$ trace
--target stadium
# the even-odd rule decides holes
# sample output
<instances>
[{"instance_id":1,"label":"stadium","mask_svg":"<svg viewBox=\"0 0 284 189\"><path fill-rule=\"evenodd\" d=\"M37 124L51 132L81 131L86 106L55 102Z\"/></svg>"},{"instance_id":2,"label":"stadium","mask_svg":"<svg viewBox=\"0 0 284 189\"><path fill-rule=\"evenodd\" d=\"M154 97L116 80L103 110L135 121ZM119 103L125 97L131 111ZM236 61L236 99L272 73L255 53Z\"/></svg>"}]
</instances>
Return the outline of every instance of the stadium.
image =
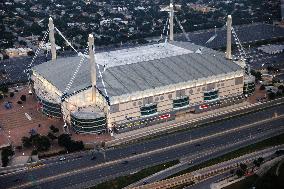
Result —
<instances>
[{"instance_id":1,"label":"stadium","mask_svg":"<svg viewBox=\"0 0 284 189\"><path fill-rule=\"evenodd\" d=\"M227 33L227 54L220 52L188 42L181 42L173 41L173 32L170 32L170 42L151 44L96 53L94 51L94 37L89 34L89 55L85 55L76 57L56 58L56 53L52 19L50 19L49 28L49 34L51 45L52 60L33 67L31 78L33 91L39 102L42 112L50 117L61 118L78 133L120 132L124 132L162 122L175 119L176 114L183 112L199 113L201 111L213 109L243 100L244 93L249 94L254 91L254 78L246 74L244 62L235 62L231 60L231 41L230 32Z\"/></svg>"}]
</instances>

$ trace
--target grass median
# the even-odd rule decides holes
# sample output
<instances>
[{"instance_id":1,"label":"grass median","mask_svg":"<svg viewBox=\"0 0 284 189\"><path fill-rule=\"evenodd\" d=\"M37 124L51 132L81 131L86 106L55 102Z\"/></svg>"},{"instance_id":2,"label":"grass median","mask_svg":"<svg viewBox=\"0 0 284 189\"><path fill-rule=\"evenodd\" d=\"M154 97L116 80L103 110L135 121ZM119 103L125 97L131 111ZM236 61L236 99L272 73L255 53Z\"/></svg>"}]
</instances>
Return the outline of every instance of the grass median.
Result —
<instances>
[{"instance_id":1,"label":"grass median","mask_svg":"<svg viewBox=\"0 0 284 189\"><path fill-rule=\"evenodd\" d=\"M151 175L162 170L166 169L179 163L179 160L174 160L161 164L157 165L143 169L140 171L136 173L124 176L121 176L109 181L107 181L97 185L90 188L88 189L120 189L138 181Z\"/></svg>"},{"instance_id":2,"label":"grass median","mask_svg":"<svg viewBox=\"0 0 284 189\"><path fill-rule=\"evenodd\" d=\"M250 145L231 152L218 157L204 162L198 165L196 165L187 169L177 173L167 178L170 178L181 175L187 173L206 167L223 162L247 154L257 151L262 150L266 148L278 145L284 144L284 134L281 134L276 136Z\"/></svg>"}]
</instances>

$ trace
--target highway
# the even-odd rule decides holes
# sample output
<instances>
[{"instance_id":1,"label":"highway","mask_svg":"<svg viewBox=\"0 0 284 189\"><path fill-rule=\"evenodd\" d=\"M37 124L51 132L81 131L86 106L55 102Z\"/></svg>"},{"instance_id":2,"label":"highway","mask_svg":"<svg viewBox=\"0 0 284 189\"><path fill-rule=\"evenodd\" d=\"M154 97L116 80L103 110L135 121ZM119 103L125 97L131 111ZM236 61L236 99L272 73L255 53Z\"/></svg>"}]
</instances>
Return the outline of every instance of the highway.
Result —
<instances>
[{"instance_id":1,"label":"highway","mask_svg":"<svg viewBox=\"0 0 284 189\"><path fill-rule=\"evenodd\" d=\"M271 118L276 111L278 115L284 114L284 110L283 105L274 107L261 112L254 113L216 123L209 124L208 126L175 133L156 138L135 144L130 144L126 146L113 149L106 150L106 164L101 154L96 153L96 159L91 161L92 154L83 153L83 155L74 157L61 162L57 159L53 159L44 161L46 165L35 169L20 171L16 173L0 176L1 187L6 188L39 188L62 188L66 187L81 188L81 183L89 184L87 182L97 183L116 176L123 175L136 171L151 165L158 164L171 160L180 158L198 153L200 151L214 149L221 146L243 140L249 140L248 144L255 141L255 136L268 132L270 135L284 132L283 124L284 118L274 119L268 122L257 124L247 128L232 132L228 132L218 136L206 138L198 143L193 141L199 138L217 133L222 132L245 125L250 124L263 119ZM122 164L125 159L129 160L127 164Z\"/></svg>"}]
</instances>

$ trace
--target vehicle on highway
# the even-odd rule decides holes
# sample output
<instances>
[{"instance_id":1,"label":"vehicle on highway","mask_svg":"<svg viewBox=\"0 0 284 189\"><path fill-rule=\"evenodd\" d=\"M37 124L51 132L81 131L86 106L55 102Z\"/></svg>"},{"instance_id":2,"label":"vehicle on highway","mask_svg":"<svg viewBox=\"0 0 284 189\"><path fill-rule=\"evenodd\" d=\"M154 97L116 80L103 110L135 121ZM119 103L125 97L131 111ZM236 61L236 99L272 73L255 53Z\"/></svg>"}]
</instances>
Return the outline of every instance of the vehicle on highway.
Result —
<instances>
[{"instance_id":1,"label":"vehicle on highway","mask_svg":"<svg viewBox=\"0 0 284 189\"><path fill-rule=\"evenodd\" d=\"M64 157L60 157L59 160L62 161L66 160L66 158Z\"/></svg>"},{"instance_id":2,"label":"vehicle on highway","mask_svg":"<svg viewBox=\"0 0 284 189\"><path fill-rule=\"evenodd\" d=\"M149 183L147 181L143 181L143 185L145 185Z\"/></svg>"}]
</instances>

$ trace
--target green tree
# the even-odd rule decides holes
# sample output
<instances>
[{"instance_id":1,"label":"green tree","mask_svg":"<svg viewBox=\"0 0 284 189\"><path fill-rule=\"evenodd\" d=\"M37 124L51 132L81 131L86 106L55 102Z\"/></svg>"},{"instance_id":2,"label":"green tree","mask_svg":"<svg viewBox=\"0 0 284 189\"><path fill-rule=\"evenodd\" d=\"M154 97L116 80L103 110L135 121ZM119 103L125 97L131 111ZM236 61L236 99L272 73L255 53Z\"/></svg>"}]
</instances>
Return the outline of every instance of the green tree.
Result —
<instances>
[{"instance_id":1,"label":"green tree","mask_svg":"<svg viewBox=\"0 0 284 189\"><path fill-rule=\"evenodd\" d=\"M71 141L71 137L67 134L63 134L59 136L58 139L58 145L64 147L66 147Z\"/></svg>"},{"instance_id":2,"label":"green tree","mask_svg":"<svg viewBox=\"0 0 284 189\"><path fill-rule=\"evenodd\" d=\"M26 136L22 137L22 142L24 147L26 148L30 148L32 146L32 142L29 137L24 137Z\"/></svg>"},{"instance_id":3,"label":"green tree","mask_svg":"<svg viewBox=\"0 0 284 189\"><path fill-rule=\"evenodd\" d=\"M38 151L46 151L50 148L50 144L51 145L48 137L46 136L38 136L33 139L33 143Z\"/></svg>"},{"instance_id":4,"label":"green tree","mask_svg":"<svg viewBox=\"0 0 284 189\"><path fill-rule=\"evenodd\" d=\"M241 171L242 169L245 173L247 169L247 165L243 163L241 163L240 165Z\"/></svg>"},{"instance_id":5,"label":"green tree","mask_svg":"<svg viewBox=\"0 0 284 189\"><path fill-rule=\"evenodd\" d=\"M4 167L6 167L7 166L9 162L9 158L14 155L14 151L13 151L11 146L9 146L4 148L3 148L1 153L2 165Z\"/></svg>"},{"instance_id":6,"label":"green tree","mask_svg":"<svg viewBox=\"0 0 284 189\"><path fill-rule=\"evenodd\" d=\"M20 99L22 100L20 101L26 101L26 95L21 95Z\"/></svg>"},{"instance_id":7,"label":"green tree","mask_svg":"<svg viewBox=\"0 0 284 189\"><path fill-rule=\"evenodd\" d=\"M8 86L3 84L1 84L0 87L0 91L4 92L2 93L7 93L8 91Z\"/></svg>"},{"instance_id":8,"label":"green tree","mask_svg":"<svg viewBox=\"0 0 284 189\"><path fill-rule=\"evenodd\" d=\"M239 169L236 170L236 174L238 177L242 177L244 174L243 170Z\"/></svg>"},{"instance_id":9,"label":"green tree","mask_svg":"<svg viewBox=\"0 0 284 189\"><path fill-rule=\"evenodd\" d=\"M49 132L47 136L49 138L53 141L54 140L58 138L53 134L54 133Z\"/></svg>"}]
</instances>

